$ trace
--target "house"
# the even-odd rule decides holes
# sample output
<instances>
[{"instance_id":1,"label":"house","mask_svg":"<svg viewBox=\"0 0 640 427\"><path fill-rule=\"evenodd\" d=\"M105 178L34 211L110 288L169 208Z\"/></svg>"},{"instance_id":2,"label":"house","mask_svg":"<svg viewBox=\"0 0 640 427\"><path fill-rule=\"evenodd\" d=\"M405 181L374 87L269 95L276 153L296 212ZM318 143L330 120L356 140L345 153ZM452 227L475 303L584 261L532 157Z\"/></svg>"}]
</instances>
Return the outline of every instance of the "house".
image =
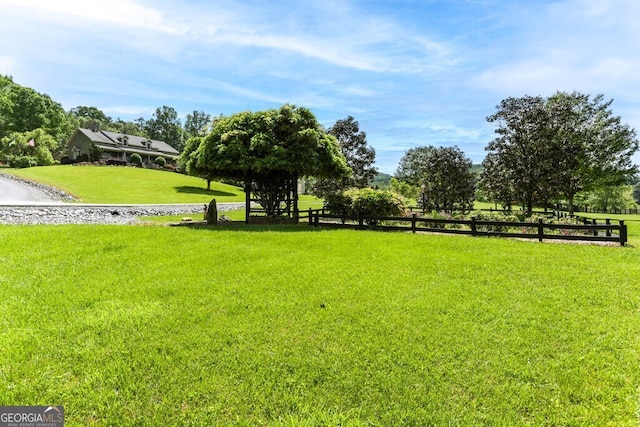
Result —
<instances>
[{"instance_id":1,"label":"house","mask_svg":"<svg viewBox=\"0 0 640 427\"><path fill-rule=\"evenodd\" d=\"M67 142L66 147L66 155L70 161L76 161L82 159L88 159L91 152L94 146L98 148L101 152L101 158L105 160L116 160L130 162L130 158L133 153L137 153L141 156L143 163L154 164L156 157L164 157L168 164L173 164L179 155L178 151L166 143L162 141L151 140L147 138L143 137L96 129L92 129L78 128Z\"/></svg>"}]
</instances>

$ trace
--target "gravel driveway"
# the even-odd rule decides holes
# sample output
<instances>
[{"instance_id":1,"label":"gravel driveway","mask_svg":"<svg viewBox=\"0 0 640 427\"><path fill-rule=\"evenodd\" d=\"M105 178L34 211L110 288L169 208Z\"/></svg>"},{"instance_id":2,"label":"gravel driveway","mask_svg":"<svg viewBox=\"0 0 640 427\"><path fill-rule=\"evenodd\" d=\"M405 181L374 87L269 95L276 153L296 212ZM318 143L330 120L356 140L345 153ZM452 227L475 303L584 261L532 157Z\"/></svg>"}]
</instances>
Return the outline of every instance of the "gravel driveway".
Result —
<instances>
[{"instance_id":1,"label":"gravel driveway","mask_svg":"<svg viewBox=\"0 0 640 427\"><path fill-rule=\"evenodd\" d=\"M137 216L176 215L189 215L195 220L202 219L204 204L120 205L75 204L64 203L75 201L73 197L57 189L10 175L0 173L0 224L129 224L139 222ZM218 203L217 207L219 212L223 212L243 208L245 203Z\"/></svg>"}]
</instances>

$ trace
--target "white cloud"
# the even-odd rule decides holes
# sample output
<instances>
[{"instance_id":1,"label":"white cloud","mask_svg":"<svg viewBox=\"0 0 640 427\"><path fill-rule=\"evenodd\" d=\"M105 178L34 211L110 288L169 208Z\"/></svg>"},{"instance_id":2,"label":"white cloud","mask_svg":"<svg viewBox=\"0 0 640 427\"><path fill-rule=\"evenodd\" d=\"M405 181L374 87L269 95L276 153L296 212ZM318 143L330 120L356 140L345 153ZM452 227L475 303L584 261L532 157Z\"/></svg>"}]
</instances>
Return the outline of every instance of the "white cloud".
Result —
<instances>
[{"instance_id":1,"label":"white cloud","mask_svg":"<svg viewBox=\"0 0 640 427\"><path fill-rule=\"evenodd\" d=\"M493 59L498 63L491 64L471 80L475 87L492 90L517 96L527 93L547 95L557 90L576 90L584 92L598 92L624 93L640 86L640 29L635 18L640 15L640 2L633 0L613 0L605 2L597 0L567 0L551 3L545 8L526 10L527 16L514 16L514 20L523 22L513 39L515 44L501 46L503 55Z\"/></svg>"},{"instance_id":2,"label":"white cloud","mask_svg":"<svg viewBox=\"0 0 640 427\"><path fill-rule=\"evenodd\" d=\"M90 2L79 0L52 1L46 0L0 0L0 7L9 6L27 11L29 15L36 15L49 20L64 20L69 26L82 25L91 22L100 22L113 27L127 27L179 34L185 31L184 27L170 26L160 10L142 5L132 0L94 0Z\"/></svg>"}]
</instances>

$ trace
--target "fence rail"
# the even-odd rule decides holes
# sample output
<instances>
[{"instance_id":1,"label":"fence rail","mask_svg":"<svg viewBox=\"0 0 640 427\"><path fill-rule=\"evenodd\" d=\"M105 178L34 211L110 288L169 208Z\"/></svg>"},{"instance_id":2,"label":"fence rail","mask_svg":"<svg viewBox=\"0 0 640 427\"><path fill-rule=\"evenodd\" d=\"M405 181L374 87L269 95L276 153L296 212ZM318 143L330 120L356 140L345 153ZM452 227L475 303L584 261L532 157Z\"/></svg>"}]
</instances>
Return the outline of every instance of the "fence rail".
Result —
<instances>
[{"instance_id":1,"label":"fence rail","mask_svg":"<svg viewBox=\"0 0 640 427\"><path fill-rule=\"evenodd\" d=\"M548 223L541 219L536 223L526 222L492 221L477 220L474 216L470 220L452 219L438 219L419 216L415 213L407 217L361 216L356 218L324 213L324 209L310 210L306 213L301 212L299 219L307 218L310 226L341 228L370 229L397 231L449 233L475 236L488 236L518 238L545 240L561 240L603 242L615 242L623 246L627 243L627 227L622 219L618 224L614 224L608 219L599 223L595 220L590 224L577 225Z\"/></svg>"}]
</instances>

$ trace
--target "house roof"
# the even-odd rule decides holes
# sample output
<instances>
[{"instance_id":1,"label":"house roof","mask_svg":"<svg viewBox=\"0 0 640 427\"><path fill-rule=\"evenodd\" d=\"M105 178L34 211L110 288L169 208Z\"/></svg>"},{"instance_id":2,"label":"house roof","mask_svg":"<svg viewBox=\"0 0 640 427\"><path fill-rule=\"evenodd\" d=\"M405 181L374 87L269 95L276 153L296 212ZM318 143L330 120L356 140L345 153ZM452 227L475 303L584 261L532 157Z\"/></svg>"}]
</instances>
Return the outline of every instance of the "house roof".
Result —
<instances>
[{"instance_id":1,"label":"house roof","mask_svg":"<svg viewBox=\"0 0 640 427\"><path fill-rule=\"evenodd\" d=\"M119 151L138 152L152 155L160 153L173 156L179 155L179 152L164 141L153 140L143 137L133 135L129 135L108 131L95 131L83 128L78 128L78 132L83 134L101 148Z\"/></svg>"}]
</instances>

